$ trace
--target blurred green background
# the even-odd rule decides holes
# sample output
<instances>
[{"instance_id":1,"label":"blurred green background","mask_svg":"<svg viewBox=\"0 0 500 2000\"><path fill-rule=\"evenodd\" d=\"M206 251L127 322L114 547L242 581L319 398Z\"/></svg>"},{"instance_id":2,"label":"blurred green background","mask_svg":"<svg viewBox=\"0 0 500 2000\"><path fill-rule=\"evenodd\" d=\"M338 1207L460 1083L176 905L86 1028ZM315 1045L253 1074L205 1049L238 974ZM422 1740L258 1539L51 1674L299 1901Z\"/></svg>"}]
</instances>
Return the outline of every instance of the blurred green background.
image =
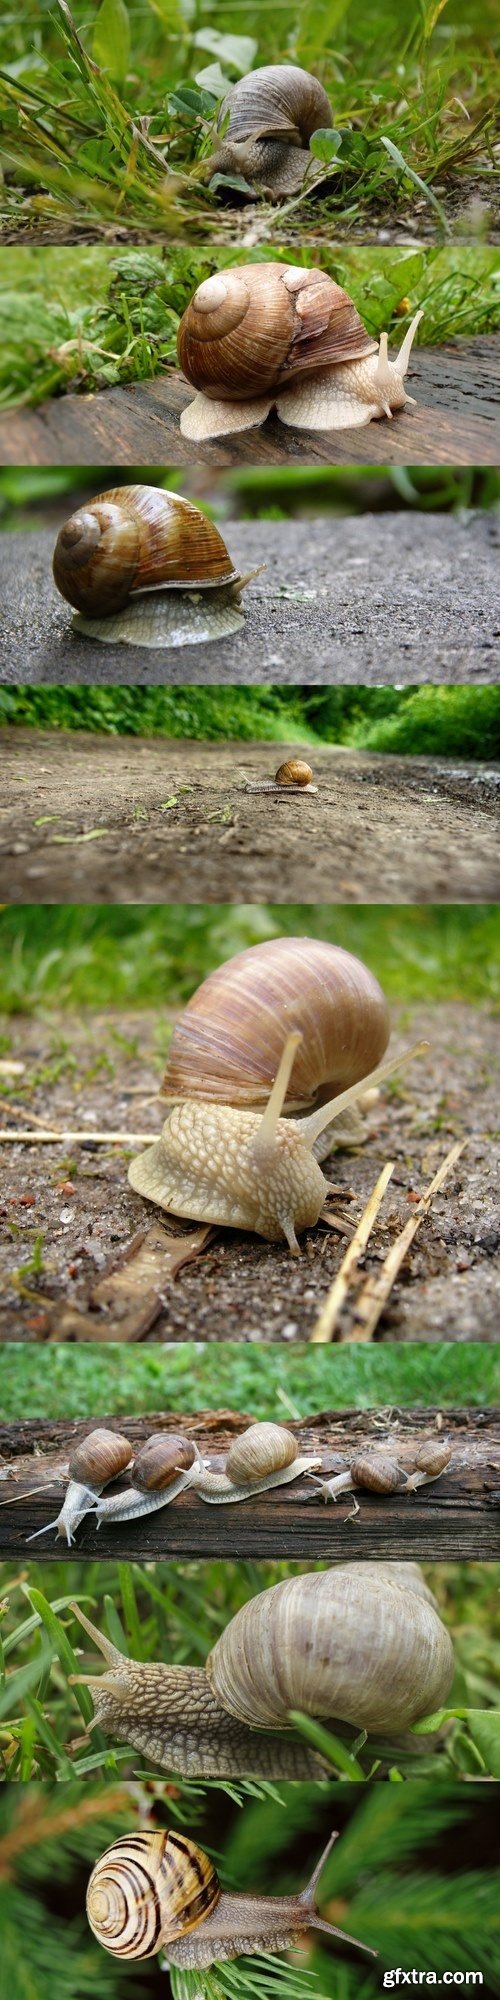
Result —
<instances>
[{"instance_id":1,"label":"blurred green background","mask_svg":"<svg viewBox=\"0 0 500 2000\"><path fill-rule=\"evenodd\" d=\"M113 1009L151 1007L157 1010L159 1032L166 1027L163 1011L185 999L213 967L242 948L274 936L303 934L339 944L365 960L380 980L390 1000L411 1005L421 1000L498 1003L500 912L498 905L388 906L345 907L328 905L165 905L150 909L135 905L30 905L0 907L0 1006L7 1014L41 1009L59 1012L86 1005ZM0 1045L2 1054L10 1047L8 1027Z\"/></svg>"}]
</instances>

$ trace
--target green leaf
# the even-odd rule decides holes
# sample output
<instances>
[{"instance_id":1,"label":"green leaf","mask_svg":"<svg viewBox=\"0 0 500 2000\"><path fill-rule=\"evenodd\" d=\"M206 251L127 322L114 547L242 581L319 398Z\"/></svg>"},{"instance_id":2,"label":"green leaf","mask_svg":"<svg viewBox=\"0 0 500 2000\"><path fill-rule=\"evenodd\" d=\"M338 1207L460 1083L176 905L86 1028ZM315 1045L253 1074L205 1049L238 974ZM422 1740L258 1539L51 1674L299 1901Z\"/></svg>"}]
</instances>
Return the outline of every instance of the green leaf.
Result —
<instances>
[{"instance_id":1,"label":"green leaf","mask_svg":"<svg viewBox=\"0 0 500 2000\"><path fill-rule=\"evenodd\" d=\"M60 1661L66 1677L80 1673L80 1664L67 1637L64 1628L46 1599L37 1589L31 1588L26 1591L29 1600L32 1604L47 1632L54 1650ZM90 1694L84 1686L76 1685L75 1690L76 1700L86 1724L93 1718L93 1706Z\"/></svg>"},{"instance_id":2,"label":"green leaf","mask_svg":"<svg viewBox=\"0 0 500 2000\"><path fill-rule=\"evenodd\" d=\"M473 1740L478 1749L491 1776L496 1779L500 1779L500 1710L468 1710L467 1715L468 1727Z\"/></svg>"},{"instance_id":3,"label":"green leaf","mask_svg":"<svg viewBox=\"0 0 500 2000\"><path fill-rule=\"evenodd\" d=\"M194 45L207 51L241 75L246 74L252 67L257 50L257 41L251 37L223 33L214 28L204 28L197 31L193 37Z\"/></svg>"},{"instance_id":4,"label":"green leaf","mask_svg":"<svg viewBox=\"0 0 500 2000\"><path fill-rule=\"evenodd\" d=\"M327 164L335 158L342 146L342 134L334 129L318 128L309 141L309 148L314 157Z\"/></svg>"},{"instance_id":5,"label":"green leaf","mask_svg":"<svg viewBox=\"0 0 500 2000\"><path fill-rule=\"evenodd\" d=\"M354 1782L365 1782L365 1775L360 1764L342 1741L329 1730L324 1729L319 1723L298 1711L290 1711L289 1719L305 1739L324 1757Z\"/></svg>"},{"instance_id":6,"label":"green leaf","mask_svg":"<svg viewBox=\"0 0 500 2000\"><path fill-rule=\"evenodd\" d=\"M93 58L99 65L117 84L123 84L126 80L130 57L130 27L128 11L124 0L103 0L96 20L92 43Z\"/></svg>"},{"instance_id":7,"label":"green leaf","mask_svg":"<svg viewBox=\"0 0 500 2000\"><path fill-rule=\"evenodd\" d=\"M196 82L204 93L215 97L217 104L225 96L230 87L230 79L222 70L220 63L215 62L196 72Z\"/></svg>"},{"instance_id":8,"label":"green leaf","mask_svg":"<svg viewBox=\"0 0 500 2000\"><path fill-rule=\"evenodd\" d=\"M212 94L209 90L200 88L196 85L182 85L169 94L167 102L169 111L179 112L186 117L210 119L213 115L220 95L223 95L227 87L227 80L221 78L223 85L223 90Z\"/></svg>"}]
</instances>

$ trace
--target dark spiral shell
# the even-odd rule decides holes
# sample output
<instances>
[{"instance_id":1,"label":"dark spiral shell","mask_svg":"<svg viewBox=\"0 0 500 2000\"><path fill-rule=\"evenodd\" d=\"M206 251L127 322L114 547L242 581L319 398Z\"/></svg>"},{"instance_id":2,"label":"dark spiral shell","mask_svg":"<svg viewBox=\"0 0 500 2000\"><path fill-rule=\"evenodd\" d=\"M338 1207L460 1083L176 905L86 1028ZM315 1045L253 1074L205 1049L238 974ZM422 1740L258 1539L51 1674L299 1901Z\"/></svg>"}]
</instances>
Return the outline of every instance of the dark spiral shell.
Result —
<instances>
[{"instance_id":1,"label":"dark spiral shell","mask_svg":"<svg viewBox=\"0 0 500 2000\"><path fill-rule=\"evenodd\" d=\"M237 579L223 540L214 524L194 505L177 494L158 488L138 484L105 491L69 520L60 531L53 556L53 575L59 592L80 612L95 617L110 615L122 610L131 594L155 589L220 586Z\"/></svg>"},{"instance_id":2,"label":"dark spiral shell","mask_svg":"<svg viewBox=\"0 0 500 2000\"><path fill-rule=\"evenodd\" d=\"M214 399L244 400L282 386L319 367L330 366L372 353L376 345L367 333L353 303L345 291L322 271L271 262L227 269L204 281L195 293L180 322L178 334L178 360L189 383Z\"/></svg>"},{"instance_id":3,"label":"dark spiral shell","mask_svg":"<svg viewBox=\"0 0 500 2000\"><path fill-rule=\"evenodd\" d=\"M169 1940L181 1937L196 1927L219 1900L220 1886L213 1864L198 1846L184 1835L171 1831L140 1832L119 1838L106 1851L95 1866L88 1885L86 1904L89 1924L100 1944L117 1957L144 1959L156 1954Z\"/></svg>"},{"instance_id":4,"label":"dark spiral shell","mask_svg":"<svg viewBox=\"0 0 500 2000\"><path fill-rule=\"evenodd\" d=\"M165 1432L152 1434L136 1455L134 1463L134 1485L142 1491L162 1490L172 1483L180 1471L188 1470L193 1464L196 1455L194 1446L190 1440L183 1436Z\"/></svg>"},{"instance_id":5,"label":"dark spiral shell","mask_svg":"<svg viewBox=\"0 0 500 2000\"><path fill-rule=\"evenodd\" d=\"M94 1484L103 1485L115 1478L130 1465L133 1457L133 1447L123 1435L97 1427L75 1446L69 1458L69 1471L71 1479L90 1486Z\"/></svg>"}]
</instances>

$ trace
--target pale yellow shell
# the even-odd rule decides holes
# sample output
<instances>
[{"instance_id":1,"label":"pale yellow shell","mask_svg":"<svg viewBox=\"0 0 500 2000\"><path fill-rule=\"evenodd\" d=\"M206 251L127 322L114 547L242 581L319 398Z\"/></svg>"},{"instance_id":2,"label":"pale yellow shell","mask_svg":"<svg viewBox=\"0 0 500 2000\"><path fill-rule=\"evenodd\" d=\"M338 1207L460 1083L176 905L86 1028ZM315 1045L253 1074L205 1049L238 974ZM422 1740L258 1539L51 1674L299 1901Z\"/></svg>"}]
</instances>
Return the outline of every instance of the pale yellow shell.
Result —
<instances>
[{"instance_id":1,"label":"pale yellow shell","mask_svg":"<svg viewBox=\"0 0 500 2000\"><path fill-rule=\"evenodd\" d=\"M388 1006L377 980L361 961L340 947L309 937L282 937L245 949L221 965L199 986L181 1014L173 1032L161 1094L170 1100L195 1099L246 1107L265 1105L275 1078L287 1034L297 1028L303 1036L295 1058L286 1101L286 1110L309 1110L367 1075L382 1058L389 1038Z\"/></svg>"},{"instance_id":2,"label":"pale yellow shell","mask_svg":"<svg viewBox=\"0 0 500 2000\"><path fill-rule=\"evenodd\" d=\"M297 1442L291 1433L284 1428L271 1422L261 1422L249 1427L241 1436L233 1441L228 1451L225 1468L230 1479L236 1484L261 1480L268 1473L279 1470L293 1463L298 1455Z\"/></svg>"},{"instance_id":3,"label":"pale yellow shell","mask_svg":"<svg viewBox=\"0 0 500 2000\"><path fill-rule=\"evenodd\" d=\"M183 1936L196 1927L220 1899L220 1885L213 1864L196 1844L178 1831L158 1832L145 1831L121 1837L108 1848L94 1868L87 1889L87 1915L91 1929L102 1945L116 1956L134 1959L151 1957L168 1941Z\"/></svg>"},{"instance_id":4,"label":"pale yellow shell","mask_svg":"<svg viewBox=\"0 0 500 2000\"><path fill-rule=\"evenodd\" d=\"M447 1698L454 1670L451 1642L416 1566L365 1562L286 1580L243 1605L214 1647L206 1664L212 1690L228 1713L256 1728L286 1728L289 1710L300 1710L313 1717L334 1718L368 1730L395 1734L405 1731L420 1717L437 1709Z\"/></svg>"}]
</instances>

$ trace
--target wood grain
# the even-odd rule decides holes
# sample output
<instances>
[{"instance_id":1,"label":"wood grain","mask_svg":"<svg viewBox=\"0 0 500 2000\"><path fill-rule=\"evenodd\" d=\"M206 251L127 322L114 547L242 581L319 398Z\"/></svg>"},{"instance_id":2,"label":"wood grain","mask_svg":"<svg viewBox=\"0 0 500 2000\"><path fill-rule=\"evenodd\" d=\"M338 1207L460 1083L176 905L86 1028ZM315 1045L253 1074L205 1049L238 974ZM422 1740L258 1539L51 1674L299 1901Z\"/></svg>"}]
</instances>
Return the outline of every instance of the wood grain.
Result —
<instances>
[{"instance_id":1,"label":"wood grain","mask_svg":"<svg viewBox=\"0 0 500 2000\"><path fill-rule=\"evenodd\" d=\"M378 1449L390 1447L402 1464L409 1465L422 1438L440 1434L452 1447L451 1465L438 1481L408 1497L360 1495L360 1511L351 1521L352 1493L343 1494L335 1505L311 1500L308 1480L262 1495L240 1505L208 1506L188 1491L168 1507L139 1520L97 1531L89 1516L79 1529L74 1554L79 1558L181 1559L202 1558L354 1559L486 1560L500 1558L500 1410L405 1409L396 1411L322 1412L305 1424L289 1424L303 1448L321 1451L326 1470L340 1469L367 1443ZM85 1422L67 1421L0 1424L0 1492L2 1501L16 1501L0 1507L0 1555L25 1559L67 1560L67 1546L51 1534L28 1550L27 1537L58 1513L65 1488L70 1447L99 1423L125 1432L137 1446L154 1430L173 1429L195 1436L202 1452L221 1453L251 1419L224 1409L186 1417L162 1412L136 1418L99 1416ZM29 1491L45 1483L46 1491Z\"/></svg>"},{"instance_id":2,"label":"wood grain","mask_svg":"<svg viewBox=\"0 0 500 2000\"><path fill-rule=\"evenodd\" d=\"M216 466L300 464L432 464L476 465L497 464L500 457L498 339L485 335L473 340L449 343L441 348L415 350L408 384L417 407L363 429L324 434L287 430L273 415L264 426L228 439L193 445L181 437L178 417L193 393L173 369L153 379L89 395L67 394L42 404L36 409L10 413L4 416L0 441L0 463L31 465L179 465L203 462Z\"/></svg>"}]
</instances>

